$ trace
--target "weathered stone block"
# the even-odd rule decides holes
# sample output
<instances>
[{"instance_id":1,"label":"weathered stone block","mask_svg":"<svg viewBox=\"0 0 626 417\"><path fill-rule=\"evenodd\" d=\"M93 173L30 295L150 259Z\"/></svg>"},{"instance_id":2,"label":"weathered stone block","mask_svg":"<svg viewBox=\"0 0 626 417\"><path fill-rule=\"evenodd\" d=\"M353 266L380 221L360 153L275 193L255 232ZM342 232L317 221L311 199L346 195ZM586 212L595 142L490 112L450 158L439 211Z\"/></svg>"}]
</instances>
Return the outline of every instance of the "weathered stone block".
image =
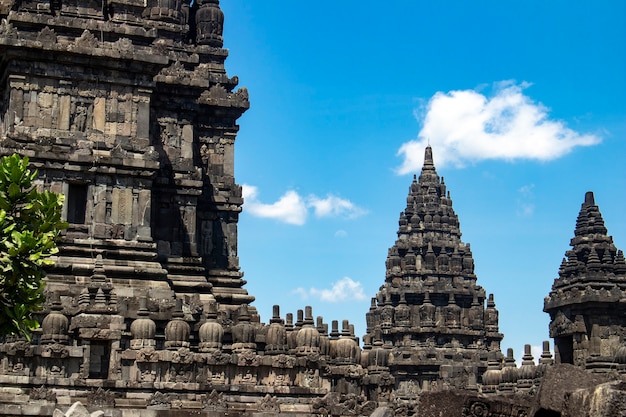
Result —
<instances>
[{"instance_id":1,"label":"weathered stone block","mask_svg":"<svg viewBox=\"0 0 626 417\"><path fill-rule=\"evenodd\" d=\"M18 121L23 124L24 110L24 93L20 90L11 89L11 96L9 104L9 110L8 114L9 120L9 124L18 123Z\"/></svg>"},{"instance_id":2,"label":"weathered stone block","mask_svg":"<svg viewBox=\"0 0 626 417\"><path fill-rule=\"evenodd\" d=\"M57 394L57 404L61 406L65 405L66 406L70 406L68 405L72 404L72 399L69 393L68 394L62 395Z\"/></svg>"},{"instance_id":3,"label":"weathered stone block","mask_svg":"<svg viewBox=\"0 0 626 417\"><path fill-rule=\"evenodd\" d=\"M38 99L37 101L39 105L40 106L44 108L48 108L52 107L54 98L53 94L49 93L42 92L38 94Z\"/></svg>"},{"instance_id":4,"label":"weathered stone block","mask_svg":"<svg viewBox=\"0 0 626 417\"><path fill-rule=\"evenodd\" d=\"M35 98L33 101L32 98L28 104L28 108L27 115L32 118L38 118L40 112L40 108ZM34 124L31 123L28 125L36 127L40 126L40 123Z\"/></svg>"},{"instance_id":5,"label":"weathered stone block","mask_svg":"<svg viewBox=\"0 0 626 417\"><path fill-rule=\"evenodd\" d=\"M626 416L626 381L615 381L601 384L591 389L580 389L573 392L564 399L565 403L563 414L572 417L601 417Z\"/></svg>"},{"instance_id":6,"label":"weathered stone block","mask_svg":"<svg viewBox=\"0 0 626 417\"><path fill-rule=\"evenodd\" d=\"M118 122L117 127L117 135L126 136L131 136L132 130L132 126L130 123Z\"/></svg>"},{"instance_id":7,"label":"weathered stone block","mask_svg":"<svg viewBox=\"0 0 626 417\"><path fill-rule=\"evenodd\" d=\"M168 415L172 414L171 412L160 410L147 409L133 410L121 410L122 412L121 417L155 417L166 414ZM188 415L187 412L183 414Z\"/></svg>"},{"instance_id":8,"label":"weathered stone block","mask_svg":"<svg viewBox=\"0 0 626 417\"><path fill-rule=\"evenodd\" d=\"M115 407L118 408L145 408L147 404L147 400L145 399L133 398L121 398L115 400Z\"/></svg>"},{"instance_id":9,"label":"weathered stone block","mask_svg":"<svg viewBox=\"0 0 626 417\"><path fill-rule=\"evenodd\" d=\"M306 414L311 413L311 406L308 404L280 404L280 412L281 414L288 413L297 413Z\"/></svg>"},{"instance_id":10,"label":"weathered stone block","mask_svg":"<svg viewBox=\"0 0 626 417\"><path fill-rule=\"evenodd\" d=\"M553 366L548 367L542 380L537 397L538 405L541 408L557 412L561 412L563 405L564 398L574 392L580 389L591 389L600 384L605 383L610 381L609 376L600 374L592 374L573 365L567 364L558 364Z\"/></svg>"},{"instance_id":11,"label":"weathered stone block","mask_svg":"<svg viewBox=\"0 0 626 417\"><path fill-rule=\"evenodd\" d=\"M137 105L138 112L137 113L137 136L141 138L148 138L150 130L149 126L150 124L150 102L139 102Z\"/></svg>"},{"instance_id":12,"label":"weathered stone block","mask_svg":"<svg viewBox=\"0 0 626 417\"><path fill-rule=\"evenodd\" d=\"M130 224L132 220L133 201L132 190L115 187L112 191L111 214L111 222L115 224Z\"/></svg>"},{"instance_id":13,"label":"weathered stone block","mask_svg":"<svg viewBox=\"0 0 626 417\"><path fill-rule=\"evenodd\" d=\"M105 131L106 109L106 99L103 97L97 97L94 99L93 110L93 121L92 128L97 131L104 132Z\"/></svg>"},{"instance_id":14,"label":"weathered stone block","mask_svg":"<svg viewBox=\"0 0 626 417\"><path fill-rule=\"evenodd\" d=\"M41 117L42 123L42 127L46 129L48 129L52 128L53 122L52 116L49 114L43 114ZM43 135L45 136L49 136L51 135L46 135L42 130Z\"/></svg>"}]
</instances>

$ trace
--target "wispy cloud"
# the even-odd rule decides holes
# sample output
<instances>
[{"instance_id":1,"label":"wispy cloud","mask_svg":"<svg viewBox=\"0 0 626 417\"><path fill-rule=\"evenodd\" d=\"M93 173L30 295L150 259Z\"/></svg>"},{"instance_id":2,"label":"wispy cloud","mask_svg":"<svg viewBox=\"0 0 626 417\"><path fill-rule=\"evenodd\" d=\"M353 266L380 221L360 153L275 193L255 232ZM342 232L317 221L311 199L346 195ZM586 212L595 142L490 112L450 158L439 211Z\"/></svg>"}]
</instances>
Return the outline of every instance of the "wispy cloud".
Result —
<instances>
[{"instance_id":1,"label":"wispy cloud","mask_svg":"<svg viewBox=\"0 0 626 417\"><path fill-rule=\"evenodd\" d=\"M292 291L293 294L301 295L299 296L304 300L308 298L308 292L304 288L300 287Z\"/></svg>"},{"instance_id":2,"label":"wispy cloud","mask_svg":"<svg viewBox=\"0 0 626 417\"><path fill-rule=\"evenodd\" d=\"M533 215L535 208L533 201L534 199L534 195L533 191L535 184L528 184L530 185L525 185L518 189L517 207L517 215L521 217L529 217Z\"/></svg>"},{"instance_id":3,"label":"wispy cloud","mask_svg":"<svg viewBox=\"0 0 626 417\"><path fill-rule=\"evenodd\" d=\"M322 301L333 303L337 302L354 300L358 300L358 301L367 299L361 283L348 277L345 277L332 284L331 288L325 289L310 288L309 290L300 287L292 291L295 294L299 294L304 299L311 297L318 298Z\"/></svg>"},{"instance_id":4,"label":"wispy cloud","mask_svg":"<svg viewBox=\"0 0 626 417\"><path fill-rule=\"evenodd\" d=\"M293 190L288 191L275 202L270 204L262 203L258 198L259 192L257 187L252 185L242 184L243 196L245 200L244 210L255 217L272 218L289 224L298 225L305 225L311 208L316 218L329 217L341 217L350 219L358 217L365 214L367 212L350 201L330 194L323 198L313 195L304 198Z\"/></svg>"},{"instance_id":5,"label":"wispy cloud","mask_svg":"<svg viewBox=\"0 0 626 417\"><path fill-rule=\"evenodd\" d=\"M532 354L535 361L537 363L543 352L543 347L538 345L531 345L531 354Z\"/></svg>"},{"instance_id":6,"label":"wispy cloud","mask_svg":"<svg viewBox=\"0 0 626 417\"><path fill-rule=\"evenodd\" d=\"M272 218L289 224L302 225L306 222L307 214L307 206L301 197L294 191L288 191L274 203L270 204L264 204L257 200L258 192L257 187L243 184L242 188L243 196L246 201L245 209L254 216L259 217Z\"/></svg>"},{"instance_id":7,"label":"wispy cloud","mask_svg":"<svg viewBox=\"0 0 626 417\"><path fill-rule=\"evenodd\" d=\"M549 119L548 115L549 109L524 94L524 90L529 87L529 83L516 84L512 80L495 83L492 96L487 96L475 90L460 90L436 93L420 112L422 127L417 139L404 143L397 152L404 159L397 171L398 175L418 171L422 167L424 147L429 143L433 146L435 162L438 167L450 164L460 167L467 163L488 159L499 159L506 160L527 159L545 161L558 158L570 152L574 147L596 145L602 140L599 136L591 134L581 134L567 127L562 121Z\"/></svg>"},{"instance_id":8,"label":"wispy cloud","mask_svg":"<svg viewBox=\"0 0 626 417\"><path fill-rule=\"evenodd\" d=\"M327 195L327 197L322 199L313 195L308 198L309 206L313 207L315 215L318 217L331 217L344 216L348 218L355 218L365 213L365 211L348 200L331 195Z\"/></svg>"}]
</instances>

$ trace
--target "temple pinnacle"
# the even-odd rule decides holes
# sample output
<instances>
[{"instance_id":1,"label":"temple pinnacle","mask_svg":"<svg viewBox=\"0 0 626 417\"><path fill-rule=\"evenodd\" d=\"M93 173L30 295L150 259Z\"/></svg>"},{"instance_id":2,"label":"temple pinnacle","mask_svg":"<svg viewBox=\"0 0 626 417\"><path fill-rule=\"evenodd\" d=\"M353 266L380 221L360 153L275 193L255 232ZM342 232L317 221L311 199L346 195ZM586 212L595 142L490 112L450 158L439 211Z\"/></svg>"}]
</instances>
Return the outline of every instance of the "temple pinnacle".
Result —
<instances>
[{"instance_id":1,"label":"temple pinnacle","mask_svg":"<svg viewBox=\"0 0 626 417\"><path fill-rule=\"evenodd\" d=\"M429 144L425 149L424 166L423 164L424 169L432 167L434 170L434 166L432 153L432 149Z\"/></svg>"}]
</instances>

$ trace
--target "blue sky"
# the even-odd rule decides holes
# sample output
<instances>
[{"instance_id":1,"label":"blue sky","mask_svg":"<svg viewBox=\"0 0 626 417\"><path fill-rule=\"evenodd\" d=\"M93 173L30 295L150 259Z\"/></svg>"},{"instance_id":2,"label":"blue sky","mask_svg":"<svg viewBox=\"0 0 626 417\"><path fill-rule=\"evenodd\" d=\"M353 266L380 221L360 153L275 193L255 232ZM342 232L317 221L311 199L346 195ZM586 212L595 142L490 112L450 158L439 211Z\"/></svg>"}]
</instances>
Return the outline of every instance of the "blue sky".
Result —
<instances>
[{"instance_id":1,"label":"blue sky","mask_svg":"<svg viewBox=\"0 0 626 417\"><path fill-rule=\"evenodd\" d=\"M239 254L247 285L264 322L270 321L272 304L280 304L282 316L311 304L314 316L323 315L326 322L348 318L362 337L370 300L384 281L386 250L395 243L399 214L404 208L412 174L420 171L425 144L430 140L438 173L444 177L460 220L463 241L472 245L479 284L496 297L504 348L512 347L519 358L526 342L538 347L548 336L548 315L541 310L574 231L576 217L587 190L592 190L617 248L626 250L626 2L540 1L423 2L333 1L306 2L229 0L220 4L225 14L224 40L230 54L226 64L229 75L239 75L240 85L249 89L251 108L241 117L235 156L236 181L244 186L246 200L239 224Z\"/></svg>"}]
</instances>

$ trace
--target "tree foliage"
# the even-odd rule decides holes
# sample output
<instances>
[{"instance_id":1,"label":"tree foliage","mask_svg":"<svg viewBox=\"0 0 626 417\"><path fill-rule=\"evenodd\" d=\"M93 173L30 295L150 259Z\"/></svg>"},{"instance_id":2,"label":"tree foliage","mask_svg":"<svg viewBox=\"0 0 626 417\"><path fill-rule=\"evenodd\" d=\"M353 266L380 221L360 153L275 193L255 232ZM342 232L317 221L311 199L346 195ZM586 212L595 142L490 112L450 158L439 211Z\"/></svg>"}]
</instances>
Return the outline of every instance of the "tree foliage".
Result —
<instances>
[{"instance_id":1,"label":"tree foliage","mask_svg":"<svg viewBox=\"0 0 626 417\"><path fill-rule=\"evenodd\" d=\"M58 252L55 241L61 230L68 226L62 219L62 208L63 196L49 191L39 191L33 183L37 176L37 171L28 169L28 158L14 154L0 159L0 335L19 334L28 337L29 331L38 327L38 323L33 317L33 313L40 310L45 298L43 291L45 274L44 267L52 264L51 256Z\"/></svg>"}]
</instances>

